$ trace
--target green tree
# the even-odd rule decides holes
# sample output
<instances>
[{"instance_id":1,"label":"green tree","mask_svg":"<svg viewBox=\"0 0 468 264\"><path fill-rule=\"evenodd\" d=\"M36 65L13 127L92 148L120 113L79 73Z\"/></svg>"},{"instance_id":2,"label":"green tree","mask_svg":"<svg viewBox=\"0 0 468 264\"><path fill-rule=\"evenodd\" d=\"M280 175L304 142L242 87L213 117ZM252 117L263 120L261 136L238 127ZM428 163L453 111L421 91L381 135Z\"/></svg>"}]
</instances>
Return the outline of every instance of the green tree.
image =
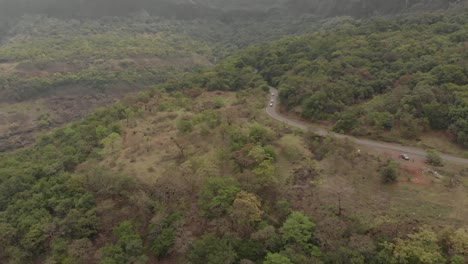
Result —
<instances>
[{"instance_id":1,"label":"green tree","mask_svg":"<svg viewBox=\"0 0 468 264\"><path fill-rule=\"evenodd\" d=\"M286 256L282 255L279 253L268 253L263 262L263 264L292 264L291 260Z\"/></svg>"},{"instance_id":2,"label":"green tree","mask_svg":"<svg viewBox=\"0 0 468 264\"><path fill-rule=\"evenodd\" d=\"M268 129L263 126L259 124L253 124L249 129L249 136L252 141L258 143L264 144L270 140L270 137L271 133Z\"/></svg>"},{"instance_id":3,"label":"green tree","mask_svg":"<svg viewBox=\"0 0 468 264\"><path fill-rule=\"evenodd\" d=\"M101 143L104 147L101 152L101 155L104 156L111 155L117 152L122 149L123 146L122 139L121 135L117 133L114 132L101 141Z\"/></svg>"},{"instance_id":4,"label":"green tree","mask_svg":"<svg viewBox=\"0 0 468 264\"><path fill-rule=\"evenodd\" d=\"M296 245L300 247L305 252L309 252L312 247L312 239L315 228L315 224L306 216L300 212L292 212L290 216L286 220L280 230L281 237L283 241L286 245Z\"/></svg>"},{"instance_id":5,"label":"green tree","mask_svg":"<svg viewBox=\"0 0 468 264\"><path fill-rule=\"evenodd\" d=\"M236 196L241 190L237 181L230 177L216 177L212 178L209 178L204 185L198 201L202 214L209 217L219 217L224 215L230 211L234 200Z\"/></svg>"},{"instance_id":6,"label":"green tree","mask_svg":"<svg viewBox=\"0 0 468 264\"><path fill-rule=\"evenodd\" d=\"M391 183L396 181L398 177L399 173L399 165L396 161L392 160L389 160L386 166L382 167L380 172L383 178L383 181L386 183Z\"/></svg>"},{"instance_id":7,"label":"green tree","mask_svg":"<svg viewBox=\"0 0 468 264\"><path fill-rule=\"evenodd\" d=\"M163 229L162 230L153 243L152 248L152 250L153 254L159 258L163 257L168 255L170 249L171 249L175 242L176 236L175 230L171 227L167 227Z\"/></svg>"},{"instance_id":8,"label":"green tree","mask_svg":"<svg viewBox=\"0 0 468 264\"><path fill-rule=\"evenodd\" d=\"M437 79L438 84L448 83L452 83L460 85L465 85L468 81L468 77L466 73L466 68L465 70L462 66L456 65L440 65L431 70L431 74L435 76Z\"/></svg>"},{"instance_id":9,"label":"green tree","mask_svg":"<svg viewBox=\"0 0 468 264\"><path fill-rule=\"evenodd\" d=\"M378 112L374 113L374 121L376 126L382 129L383 129L387 130L392 128L393 127L394 117L391 113L387 112Z\"/></svg>"},{"instance_id":10,"label":"green tree","mask_svg":"<svg viewBox=\"0 0 468 264\"><path fill-rule=\"evenodd\" d=\"M124 221L114 228L113 233L117 238L117 242L114 244L105 246L102 250L101 260L100 263L107 264L116 264L133 263L135 264L144 263L147 261L147 257L143 253L144 251L143 242L140 236L135 231L133 225L130 221Z\"/></svg>"},{"instance_id":11,"label":"green tree","mask_svg":"<svg viewBox=\"0 0 468 264\"><path fill-rule=\"evenodd\" d=\"M225 104L223 98L221 97L216 97L214 103L216 109L220 109L220 108L224 107Z\"/></svg>"},{"instance_id":12,"label":"green tree","mask_svg":"<svg viewBox=\"0 0 468 264\"><path fill-rule=\"evenodd\" d=\"M338 121L336 123L333 129L336 132L341 133L345 133L349 132L353 129L358 125L358 121L354 114L350 112L344 112L346 113L342 114Z\"/></svg>"},{"instance_id":13,"label":"green tree","mask_svg":"<svg viewBox=\"0 0 468 264\"><path fill-rule=\"evenodd\" d=\"M271 185L275 184L276 169L272 162L268 160L266 160L262 162L252 170L255 176L255 183L259 185L261 187L271 186Z\"/></svg>"},{"instance_id":14,"label":"green tree","mask_svg":"<svg viewBox=\"0 0 468 264\"><path fill-rule=\"evenodd\" d=\"M189 133L191 132L193 128L193 124L192 121L186 118L180 118L177 122L177 124L176 125L178 130L183 133Z\"/></svg>"},{"instance_id":15,"label":"green tree","mask_svg":"<svg viewBox=\"0 0 468 264\"><path fill-rule=\"evenodd\" d=\"M272 158L262 146L257 145L253 147L252 148L248 153L248 157L253 159L258 164L259 164L265 160L273 160L273 156Z\"/></svg>"},{"instance_id":16,"label":"green tree","mask_svg":"<svg viewBox=\"0 0 468 264\"><path fill-rule=\"evenodd\" d=\"M455 230L455 232L451 235L450 235L448 243L449 249L449 253L452 255L459 255L463 256L468 257L468 233L462 228Z\"/></svg>"},{"instance_id":17,"label":"green tree","mask_svg":"<svg viewBox=\"0 0 468 264\"><path fill-rule=\"evenodd\" d=\"M417 233L409 234L407 239L402 239L398 238L395 243L391 243L386 246L393 252L393 256L398 263L405 264L433 264L444 263L447 261L443 256L440 248L438 244L437 235L433 232L427 229L423 229Z\"/></svg>"},{"instance_id":18,"label":"green tree","mask_svg":"<svg viewBox=\"0 0 468 264\"><path fill-rule=\"evenodd\" d=\"M424 112L425 116L427 116L429 123L430 127L433 129L446 129L449 125L449 110L447 106L439 103L431 103L433 104L428 104L424 106Z\"/></svg>"},{"instance_id":19,"label":"green tree","mask_svg":"<svg viewBox=\"0 0 468 264\"><path fill-rule=\"evenodd\" d=\"M190 250L188 254L188 258L192 264L217 264L221 263L226 264L234 263L237 255L233 248L231 244L228 240L223 238L219 238L212 234L206 234L201 238L193 243Z\"/></svg>"},{"instance_id":20,"label":"green tree","mask_svg":"<svg viewBox=\"0 0 468 264\"><path fill-rule=\"evenodd\" d=\"M243 191L241 191L237 194L233 203L232 216L235 222L239 223L241 225L250 225L260 220L264 212L261 209L261 203L257 196L254 194Z\"/></svg>"},{"instance_id":21,"label":"green tree","mask_svg":"<svg viewBox=\"0 0 468 264\"><path fill-rule=\"evenodd\" d=\"M443 160L439 154L434 150L429 150L427 151L426 162L428 163L435 166L443 166Z\"/></svg>"}]
</instances>

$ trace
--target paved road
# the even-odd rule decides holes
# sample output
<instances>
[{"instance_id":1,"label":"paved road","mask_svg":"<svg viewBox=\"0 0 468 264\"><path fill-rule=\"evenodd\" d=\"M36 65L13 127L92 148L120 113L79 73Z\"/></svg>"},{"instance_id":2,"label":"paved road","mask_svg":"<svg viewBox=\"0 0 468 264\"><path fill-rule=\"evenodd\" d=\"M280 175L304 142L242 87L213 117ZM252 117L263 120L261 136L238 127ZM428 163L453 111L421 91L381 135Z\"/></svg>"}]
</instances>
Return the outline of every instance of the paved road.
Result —
<instances>
[{"instance_id":1,"label":"paved road","mask_svg":"<svg viewBox=\"0 0 468 264\"><path fill-rule=\"evenodd\" d=\"M304 130L308 130L313 132L321 136L326 136L330 135L336 138L346 138L351 140L357 144L365 146L379 149L396 151L407 154L411 156L416 156L424 159L426 156L426 152L425 150L413 147L409 147L396 144L380 142L372 140L357 138L340 134L335 133L322 129L311 128L306 124L283 116L276 112L276 106L277 90L272 88L271 87L270 91L272 95L270 100L266 109L267 114L273 118L277 120L300 129ZM451 162L459 163L468 165L468 159L453 156L445 154L439 154L445 160ZM272 104L274 106L269 106Z\"/></svg>"}]
</instances>

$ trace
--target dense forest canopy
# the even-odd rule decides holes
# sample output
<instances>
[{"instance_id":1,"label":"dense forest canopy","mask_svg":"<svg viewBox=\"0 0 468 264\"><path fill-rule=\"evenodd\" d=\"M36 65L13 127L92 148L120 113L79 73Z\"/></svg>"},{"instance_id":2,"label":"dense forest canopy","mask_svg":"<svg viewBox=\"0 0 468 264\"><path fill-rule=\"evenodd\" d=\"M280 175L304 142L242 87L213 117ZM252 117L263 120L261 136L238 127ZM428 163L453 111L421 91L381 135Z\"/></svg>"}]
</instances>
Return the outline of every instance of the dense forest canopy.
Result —
<instances>
[{"instance_id":1,"label":"dense forest canopy","mask_svg":"<svg viewBox=\"0 0 468 264\"><path fill-rule=\"evenodd\" d=\"M468 17L466 13L458 16L425 15L414 18L404 17L393 20L375 19L367 21L352 21L331 31L285 39L269 44L250 48L236 58L231 58L228 63L235 70L241 72L248 69L257 69L260 75L271 85L279 88L281 103L287 110L295 111L304 117L313 120L332 120L335 124L335 131L352 133L369 136L395 132L404 138L417 138L422 132L430 129L437 130L448 130L459 144L468 146L468 85L467 56Z\"/></svg>"}]
</instances>

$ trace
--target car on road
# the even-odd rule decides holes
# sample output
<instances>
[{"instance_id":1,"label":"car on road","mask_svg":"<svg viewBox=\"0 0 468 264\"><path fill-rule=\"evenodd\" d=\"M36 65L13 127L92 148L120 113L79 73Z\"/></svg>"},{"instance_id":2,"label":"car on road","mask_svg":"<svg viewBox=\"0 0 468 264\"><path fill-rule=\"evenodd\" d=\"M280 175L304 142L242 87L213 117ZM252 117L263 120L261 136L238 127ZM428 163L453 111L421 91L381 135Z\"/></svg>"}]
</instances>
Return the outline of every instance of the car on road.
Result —
<instances>
[{"instance_id":1,"label":"car on road","mask_svg":"<svg viewBox=\"0 0 468 264\"><path fill-rule=\"evenodd\" d=\"M406 154L401 154L400 157L405 160L409 160L410 159L408 155Z\"/></svg>"},{"instance_id":2,"label":"car on road","mask_svg":"<svg viewBox=\"0 0 468 264\"><path fill-rule=\"evenodd\" d=\"M273 105L272 101L269 105L271 108Z\"/></svg>"},{"instance_id":3,"label":"car on road","mask_svg":"<svg viewBox=\"0 0 468 264\"><path fill-rule=\"evenodd\" d=\"M275 94L273 93L270 94L273 96L275 96Z\"/></svg>"}]
</instances>

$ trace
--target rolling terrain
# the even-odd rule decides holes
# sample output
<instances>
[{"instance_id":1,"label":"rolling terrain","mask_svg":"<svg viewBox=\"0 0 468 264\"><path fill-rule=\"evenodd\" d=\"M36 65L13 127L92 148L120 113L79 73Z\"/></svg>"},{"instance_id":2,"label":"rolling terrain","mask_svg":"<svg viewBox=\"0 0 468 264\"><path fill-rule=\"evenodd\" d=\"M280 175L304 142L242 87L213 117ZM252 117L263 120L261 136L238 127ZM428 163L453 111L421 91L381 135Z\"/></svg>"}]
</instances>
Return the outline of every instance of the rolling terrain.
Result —
<instances>
[{"instance_id":1,"label":"rolling terrain","mask_svg":"<svg viewBox=\"0 0 468 264\"><path fill-rule=\"evenodd\" d=\"M112 1L0 0L0 263L140 264L145 263L239 264L430 263L468 263L468 171L466 159L468 132L467 12L462 10L466 1L344 1L299 0L283 1L195 1ZM409 155L408 161L401 158L402 151Z\"/></svg>"}]
</instances>

